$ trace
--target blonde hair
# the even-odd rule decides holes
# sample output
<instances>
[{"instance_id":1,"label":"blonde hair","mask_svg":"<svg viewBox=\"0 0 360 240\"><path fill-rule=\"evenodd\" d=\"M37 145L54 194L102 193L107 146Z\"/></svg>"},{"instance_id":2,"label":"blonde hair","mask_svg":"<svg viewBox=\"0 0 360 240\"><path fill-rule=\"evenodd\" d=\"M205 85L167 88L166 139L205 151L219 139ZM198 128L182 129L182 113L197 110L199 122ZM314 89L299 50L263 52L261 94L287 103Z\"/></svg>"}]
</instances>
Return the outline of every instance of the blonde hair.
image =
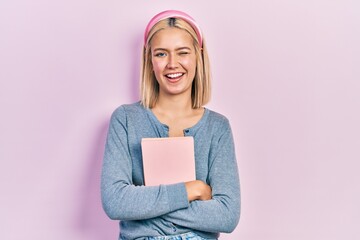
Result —
<instances>
[{"instance_id":1,"label":"blonde hair","mask_svg":"<svg viewBox=\"0 0 360 240\"><path fill-rule=\"evenodd\" d=\"M141 102L144 107L153 108L156 104L159 94L159 85L153 71L151 49L150 43L154 35L161 30L170 27L175 27L187 31L193 39L196 57L196 71L192 87L191 99L192 101L192 108L199 108L208 103L210 99L211 91L211 81L209 60L205 42L203 39L202 44L202 49L199 43L196 33L189 23L179 18L169 18L162 20L155 24L148 34L147 41L143 47L142 58L141 80L140 87Z\"/></svg>"}]
</instances>

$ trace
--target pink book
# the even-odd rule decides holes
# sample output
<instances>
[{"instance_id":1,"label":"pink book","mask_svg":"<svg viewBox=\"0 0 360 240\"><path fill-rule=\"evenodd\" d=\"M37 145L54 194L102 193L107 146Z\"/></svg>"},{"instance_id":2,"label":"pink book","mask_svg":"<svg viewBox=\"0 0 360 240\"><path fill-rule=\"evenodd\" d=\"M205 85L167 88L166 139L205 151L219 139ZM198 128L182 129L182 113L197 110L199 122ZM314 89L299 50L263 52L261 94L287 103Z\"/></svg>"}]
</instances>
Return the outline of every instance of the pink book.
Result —
<instances>
[{"instance_id":1,"label":"pink book","mask_svg":"<svg viewBox=\"0 0 360 240\"><path fill-rule=\"evenodd\" d=\"M194 141L193 137L170 137L168 138L143 138L141 142L142 149L143 165L144 177L146 186L156 186L162 184L170 184L191 181L196 179L194 149Z\"/></svg>"}]
</instances>

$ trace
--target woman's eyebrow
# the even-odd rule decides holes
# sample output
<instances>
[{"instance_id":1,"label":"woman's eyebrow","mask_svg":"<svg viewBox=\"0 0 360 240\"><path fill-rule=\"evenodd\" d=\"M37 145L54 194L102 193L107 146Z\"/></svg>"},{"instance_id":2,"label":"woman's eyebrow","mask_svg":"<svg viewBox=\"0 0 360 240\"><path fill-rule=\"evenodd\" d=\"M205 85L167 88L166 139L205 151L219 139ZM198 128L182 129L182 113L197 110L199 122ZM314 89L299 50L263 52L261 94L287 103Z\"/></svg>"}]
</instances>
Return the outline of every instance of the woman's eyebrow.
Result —
<instances>
[{"instance_id":1,"label":"woman's eyebrow","mask_svg":"<svg viewBox=\"0 0 360 240\"><path fill-rule=\"evenodd\" d=\"M175 51L184 50L191 50L191 48L187 47L181 47L174 50L177 50Z\"/></svg>"},{"instance_id":2,"label":"woman's eyebrow","mask_svg":"<svg viewBox=\"0 0 360 240\"><path fill-rule=\"evenodd\" d=\"M191 50L191 48L187 47L178 47L180 48L176 48L175 51L184 50ZM155 48L154 51L170 51L168 49L164 48Z\"/></svg>"},{"instance_id":3,"label":"woman's eyebrow","mask_svg":"<svg viewBox=\"0 0 360 240\"><path fill-rule=\"evenodd\" d=\"M163 48L155 48L154 51L169 51L167 49Z\"/></svg>"}]
</instances>

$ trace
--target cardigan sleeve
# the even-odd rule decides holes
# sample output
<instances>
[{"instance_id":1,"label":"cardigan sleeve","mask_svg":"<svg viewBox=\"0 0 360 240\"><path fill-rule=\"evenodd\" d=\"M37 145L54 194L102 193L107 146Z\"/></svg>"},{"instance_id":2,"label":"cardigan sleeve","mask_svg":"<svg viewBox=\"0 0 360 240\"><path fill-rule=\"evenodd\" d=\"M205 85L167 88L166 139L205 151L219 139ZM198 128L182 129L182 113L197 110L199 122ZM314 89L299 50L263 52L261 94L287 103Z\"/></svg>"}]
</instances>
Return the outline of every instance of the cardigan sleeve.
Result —
<instances>
[{"instance_id":1,"label":"cardigan sleeve","mask_svg":"<svg viewBox=\"0 0 360 240\"><path fill-rule=\"evenodd\" d=\"M232 232L238 224L240 216L240 186L238 170L236 159L233 139L231 129L228 121L226 121L225 128L216 145L214 157L210 162L208 180L212 190L212 199L207 201L195 201L191 202L189 207L185 209L181 209L170 213L163 216L164 219L181 226L199 231L212 232Z\"/></svg>"},{"instance_id":2,"label":"cardigan sleeve","mask_svg":"<svg viewBox=\"0 0 360 240\"><path fill-rule=\"evenodd\" d=\"M103 208L106 213L111 219L122 220L141 220L153 218L181 209L187 208L189 204L187 197L186 189L184 183L179 183L170 185L150 186L137 186L133 184L132 177L132 162L130 154L128 141L127 120L126 111L124 107L120 107L112 114L105 146L101 177L101 195Z\"/></svg>"}]
</instances>

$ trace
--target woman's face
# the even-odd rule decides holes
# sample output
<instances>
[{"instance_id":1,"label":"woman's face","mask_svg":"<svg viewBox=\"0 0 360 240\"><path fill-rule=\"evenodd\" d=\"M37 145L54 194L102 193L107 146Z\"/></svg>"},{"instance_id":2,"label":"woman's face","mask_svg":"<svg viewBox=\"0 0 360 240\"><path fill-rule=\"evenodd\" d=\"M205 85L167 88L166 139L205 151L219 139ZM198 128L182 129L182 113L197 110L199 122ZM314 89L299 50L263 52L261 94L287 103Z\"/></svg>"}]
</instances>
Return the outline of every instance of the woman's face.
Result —
<instances>
[{"instance_id":1,"label":"woman's face","mask_svg":"<svg viewBox=\"0 0 360 240\"><path fill-rule=\"evenodd\" d=\"M160 94L171 95L189 94L191 97L191 87L195 76L196 68L196 59L195 50L193 44L193 40L190 34L184 30L174 27L170 27L159 31L154 36L151 41L151 50L153 70L160 87Z\"/></svg>"}]
</instances>

